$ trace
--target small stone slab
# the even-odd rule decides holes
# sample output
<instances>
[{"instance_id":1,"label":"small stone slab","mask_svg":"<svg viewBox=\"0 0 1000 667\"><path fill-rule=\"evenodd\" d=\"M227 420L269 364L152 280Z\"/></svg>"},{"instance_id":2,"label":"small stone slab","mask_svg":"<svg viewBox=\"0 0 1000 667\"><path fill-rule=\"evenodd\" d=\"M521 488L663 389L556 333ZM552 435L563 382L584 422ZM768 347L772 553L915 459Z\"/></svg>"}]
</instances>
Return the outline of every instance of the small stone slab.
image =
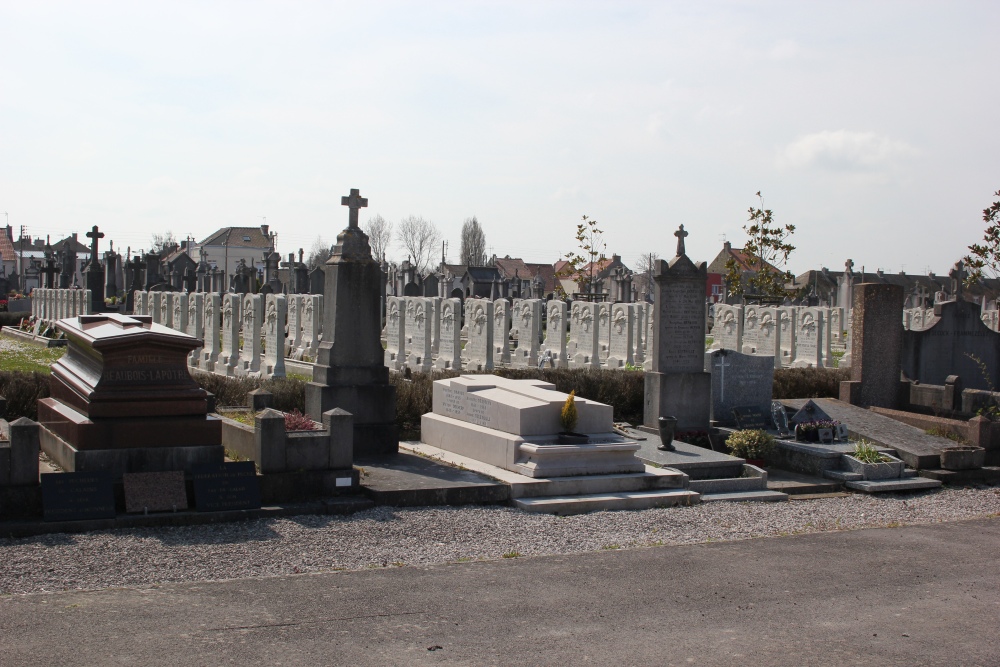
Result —
<instances>
[{"instance_id":1,"label":"small stone slab","mask_svg":"<svg viewBox=\"0 0 1000 667\"><path fill-rule=\"evenodd\" d=\"M183 471L169 471L167 472L130 473L123 474L123 481L126 509L126 513L136 513L187 510L188 504Z\"/></svg>"},{"instance_id":2,"label":"small stone slab","mask_svg":"<svg viewBox=\"0 0 1000 667\"><path fill-rule=\"evenodd\" d=\"M887 480L851 481L845 482L845 486L850 489L861 491L868 493L893 492L931 489L940 487L943 482L919 477L914 478Z\"/></svg>"},{"instance_id":3,"label":"small stone slab","mask_svg":"<svg viewBox=\"0 0 1000 667\"><path fill-rule=\"evenodd\" d=\"M745 407L734 407L732 410L738 429L760 430L770 430L774 428L770 414L758 406L747 406Z\"/></svg>"},{"instance_id":4,"label":"small stone slab","mask_svg":"<svg viewBox=\"0 0 1000 667\"><path fill-rule=\"evenodd\" d=\"M194 484L195 506L198 512L234 510L261 509L261 492L254 461L196 465L192 469L192 479Z\"/></svg>"},{"instance_id":5,"label":"small stone slab","mask_svg":"<svg viewBox=\"0 0 1000 667\"><path fill-rule=\"evenodd\" d=\"M71 521L101 519L113 519L116 515L112 473L106 471L70 472L41 474L43 517L45 521Z\"/></svg>"}]
</instances>

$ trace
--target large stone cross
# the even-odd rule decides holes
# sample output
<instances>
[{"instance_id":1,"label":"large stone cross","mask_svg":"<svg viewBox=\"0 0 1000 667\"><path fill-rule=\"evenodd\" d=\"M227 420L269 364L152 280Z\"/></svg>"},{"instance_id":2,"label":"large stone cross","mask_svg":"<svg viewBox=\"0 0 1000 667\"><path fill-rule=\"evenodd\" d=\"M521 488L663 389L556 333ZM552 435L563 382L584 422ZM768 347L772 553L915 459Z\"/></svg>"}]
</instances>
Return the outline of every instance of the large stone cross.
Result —
<instances>
[{"instance_id":1,"label":"large stone cross","mask_svg":"<svg viewBox=\"0 0 1000 667\"><path fill-rule=\"evenodd\" d=\"M949 275L952 279L952 285L954 297L956 301L963 299L962 292L965 280L969 274L965 270L963 261L960 261L955 264L953 269L949 273Z\"/></svg>"},{"instance_id":2,"label":"large stone cross","mask_svg":"<svg viewBox=\"0 0 1000 667\"><path fill-rule=\"evenodd\" d=\"M358 210L368 206L368 199L360 197L359 189L351 189L349 196L342 196L342 205L349 207L350 211L349 222L349 226L353 228L358 228Z\"/></svg>"},{"instance_id":3,"label":"large stone cross","mask_svg":"<svg viewBox=\"0 0 1000 667\"><path fill-rule=\"evenodd\" d=\"M47 257L45 266L39 271L44 275L45 279L44 283L46 288L52 288L56 286L55 280L55 276L61 272L61 268L57 264L53 258L50 256Z\"/></svg>"},{"instance_id":4,"label":"large stone cross","mask_svg":"<svg viewBox=\"0 0 1000 667\"><path fill-rule=\"evenodd\" d=\"M86 237L91 238L92 239L91 250L91 257L90 266L96 269L98 258L97 250L98 246L98 239L106 237L104 233L99 231L97 226L94 225L91 231L86 233Z\"/></svg>"},{"instance_id":5,"label":"large stone cross","mask_svg":"<svg viewBox=\"0 0 1000 667\"><path fill-rule=\"evenodd\" d=\"M678 238L676 255L681 256L686 254L685 249L685 239L689 234L684 228L683 224L681 224L678 231L673 234Z\"/></svg>"}]
</instances>

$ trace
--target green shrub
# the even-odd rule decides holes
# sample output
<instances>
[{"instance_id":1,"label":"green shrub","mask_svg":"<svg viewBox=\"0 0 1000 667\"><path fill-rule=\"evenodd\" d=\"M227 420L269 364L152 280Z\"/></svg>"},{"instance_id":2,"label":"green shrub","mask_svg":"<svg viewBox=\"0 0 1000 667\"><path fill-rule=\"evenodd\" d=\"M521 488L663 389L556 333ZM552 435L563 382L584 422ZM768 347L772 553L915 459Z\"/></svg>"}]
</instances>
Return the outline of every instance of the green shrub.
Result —
<instances>
[{"instance_id":1,"label":"green shrub","mask_svg":"<svg viewBox=\"0 0 1000 667\"><path fill-rule=\"evenodd\" d=\"M879 452L872 443L866 440L861 440L855 444L854 450L852 456L862 462L870 464L886 462L890 459Z\"/></svg>"},{"instance_id":2,"label":"green shrub","mask_svg":"<svg viewBox=\"0 0 1000 667\"><path fill-rule=\"evenodd\" d=\"M37 420L37 400L49 397L49 375L37 372L0 371L0 395L7 400L7 409L5 419L13 421L21 417L26 417L33 420Z\"/></svg>"},{"instance_id":3,"label":"green shrub","mask_svg":"<svg viewBox=\"0 0 1000 667\"><path fill-rule=\"evenodd\" d=\"M840 392L840 382L850 380L850 369L828 368L789 368L775 370L772 394L772 399L815 398L839 398Z\"/></svg>"},{"instance_id":4,"label":"green shrub","mask_svg":"<svg viewBox=\"0 0 1000 667\"><path fill-rule=\"evenodd\" d=\"M14 328L18 327L21 320L31 316L31 312L0 312L0 326L6 326Z\"/></svg>"},{"instance_id":5,"label":"green shrub","mask_svg":"<svg viewBox=\"0 0 1000 667\"><path fill-rule=\"evenodd\" d=\"M757 429L758 430L742 430L732 433L725 442L732 455L746 459L768 459L775 446L775 438L765 431Z\"/></svg>"}]
</instances>

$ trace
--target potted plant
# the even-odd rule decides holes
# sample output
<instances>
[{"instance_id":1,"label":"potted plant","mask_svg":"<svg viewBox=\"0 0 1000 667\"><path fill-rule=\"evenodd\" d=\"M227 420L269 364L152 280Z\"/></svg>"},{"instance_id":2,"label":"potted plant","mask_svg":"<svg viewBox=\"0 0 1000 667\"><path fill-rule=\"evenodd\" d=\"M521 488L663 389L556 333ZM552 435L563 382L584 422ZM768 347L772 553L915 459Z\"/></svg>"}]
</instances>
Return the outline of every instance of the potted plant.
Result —
<instances>
[{"instance_id":1,"label":"potted plant","mask_svg":"<svg viewBox=\"0 0 1000 667\"><path fill-rule=\"evenodd\" d=\"M849 472L862 475L864 480L896 479L901 477L905 465L901 460L879 452L872 443L866 440L862 440L855 444L853 454L844 454L842 459Z\"/></svg>"},{"instance_id":2,"label":"potted plant","mask_svg":"<svg viewBox=\"0 0 1000 667\"><path fill-rule=\"evenodd\" d=\"M733 432L725 442L733 456L744 458L748 464L755 465L759 467L765 465L766 461L770 456L775 446L775 438L764 430L756 429L754 430L741 430Z\"/></svg>"},{"instance_id":3,"label":"potted plant","mask_svg":"<svg viewBox=\"0 0 1000 667\"><path fill-rule=\"evenodd\" d=\"M578 413L575 403L575 390L570 392L565 402L560 414L560 424L563 430L558 435L558 444L586 444L589 440L589 436L573 431L576 427L578 419Z\"/></svg>"},{"instance_id":4,"label":"potted plant","mask_svg":"<svg viewBox=\"0 0 1000 667\"><path fill-rule=\"evenodd\" d=\"M977 469L983 467L985 460L985 449L981 447L958 445L943 449L940 455L941 467L946 470L962 470Z\"/></svg>"},{"instance_id":5,"label":"potted plant","mask_svg":"<svg viewBox=\"0 0 1000 667\"><path fill-rule=\"evenodd\" d=\"M797 423L795 427L795 437L797 441L804 442L818 442L819 436L817 422L812 421Z\"/></svg>"}]
</instances>

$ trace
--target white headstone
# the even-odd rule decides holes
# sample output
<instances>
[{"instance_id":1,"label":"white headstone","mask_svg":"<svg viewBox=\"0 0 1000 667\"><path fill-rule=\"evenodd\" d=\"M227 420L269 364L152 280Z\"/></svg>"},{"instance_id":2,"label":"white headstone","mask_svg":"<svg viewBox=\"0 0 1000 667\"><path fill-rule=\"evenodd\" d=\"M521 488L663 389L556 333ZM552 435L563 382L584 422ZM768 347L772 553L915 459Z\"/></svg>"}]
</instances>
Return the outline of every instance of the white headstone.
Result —
<instances>
[{"instance_id":1,"label":"white headstone","mask_svg":"<svg viewBox=\"0 0 1000 667\"><path fill-rule=\"evenodd\" d=\"M631 304L621 302L610 305L610 332L609 353L607 359L607 368L618 369L634 365L633 349L633 319L631 315Z\"/></svg>"},{"instance_id":2,"label":"white headstone","mask_svg":"<svg viewBox=\"0 0 1000 667\"><path fill-rule=\"evenodd\" d=\"M520 299L515 302L512 315L518 331L517 346L512 355L513 364L517 366L534 368L538 365L539 342L541 326L541 317L542 301L538 299Z\"/></svg>"},{"instance_id":3,"label":"white headstone","mask_svg":"<svg viewBox=\"0 0 1000 667\"><path fill-rule=\"evenodd\" d=\"M387 345L384 355L384 363L390 370L399 371L406 363L404 343L406 334L406 314L405 297L394 297L388 296L386 300L386 325Z\"/></svg>"},{"instance_id":4,"label":"white headstone","mask_svg":"<svg viewBox=\"0 0 1000 667\"><path fill-rule=\"evenodd\" d=\"M744 322L743 317L743 307L724 304L715 304L714 314L714 323L712 332L713 342L710 349L725 349L741 352L743 348Z\"/></svg>"},{"instance_id":5,"label":"white headstone","mask_svg":"<svg viewBox=\"0 0 1000 667\"><path fill-rule=\"evenodd\" d=\"M440 299L440 334L438 355L435 364L435 369L448 370L460 371L462 367L461 360L461 300L456 298Z\"/></svg>"},{"instance_id":6,"label":"white headstone","mask_svg":"<svg viewBox=\"0 0 1000 667\"><path fill-rule=\"evenodd\" d=\"M510 364L510 346L509 342L510 332L510 303L505 299L499 299L494 302L493 319L493 337L495 354L494 358L497 363L504 364Z\"/></svg>"},{"instance_id":7,"label":"white headstone","mask_svg":"<svg viewBox=\"0 0 1000 667\"><path fill-rule=\"evenodd\" d=\"M243 343L241 353L243 364L242 372L246 374L260 374L261 366L262 345L261 338L263 323L263 308L260 294L247 293L242 299L242 313Z\"/></svg>"},{"instance_id":8,"label":"white headstone","mask_svg":"<svg viewBox=\"0 0 1000 667\"><path fill-rule=\"evenodd\" d=\"M486 299L466 299L465 304L465 310L466 324L468 328L468 338L465 350L467 360L467 369L477 371L492 371L494 367L494 356L495 348L493 339L494 311L494 302Z\"/></svg>"},{"instance_id":9,"label":"white headstone","mask_svg":"<svg viewBox=\"0 0 1000 667\"><path fill-rule=\"evenodd\" d=\"M579 302L578 317L577 348L570 361L570 368L587 368L596 369L600 368L600 350L598 312L598 304L587 302ZM574 308L578 305L574 301Z\"/></svg>"},{"instance_id":10,"label":"white headstone","mask_svg":"<svg viewBox=\"0 0 1000 667\"><path fill-rule=\"evenodd\" d=\"M406 332L411 342L407 351L407 366L411 371L428 372L432 366L432 317L431 306L425 297L404 297L406 304Z\"/></svg>"},{"instance_id":11,"label":"white headstone","mask_svg":"<svg viewBox=\"0 0 1000 667\"><path fill-rule=\"evenodd\" d=\"M824 345L824 314L822 308L802 308L798 314L796 330L796 357L792 365L794 367L804 367L819 368L824 365L823 353Z\"/></svg>"},{"instance_id":12,"label":"white headstone","mask_svg":"<svg viewBox=\"0 0 1000 667\"><path fill-rule=\"evenodd\" d=\"M285 294L266 294L264 321L265 345L264 375L270 377L285 377L286 372L284 363L285 337L285 323L287 307Z\"/></svg>"},{"instance_id":13,"label":"white headstone","mask_svg":"<svg viewBox=\"0 0 1000 667\"><path fill-rule=\"evenodd\" d=\"M242 367L240 356L240 332L242 317L241 299L239 294L225 294L222 298L222 307L221 316L222 324L221 329L222 333L221 352L219 363L225 366L225 375L234 375L237 369Z\"/></svg>"},{"instance_id":14,"label":"white headstone","mask_svg":"<svg viewBox=\"0 0 1000 667\"><path fill-rule=\"evenodd\" d=\"M777 307L761 307L758 311L758 336L755 354L774 357L774 368L781 368L782 364L781 349L781 338L780 315Z\"/></svg>"},{"instance_id":15,"label":"white headstone","mask_svg":"<svg viewBox=\"0 0 1000 667\"><path fill-rule=\"evenodd\" d=\"M201 365L208 370L213 370L219 357L221 344L220 338L221 322L221 308L222 300L219 294L211 293L204 298L204 345Z\"/></svg>"}]
</instances>

